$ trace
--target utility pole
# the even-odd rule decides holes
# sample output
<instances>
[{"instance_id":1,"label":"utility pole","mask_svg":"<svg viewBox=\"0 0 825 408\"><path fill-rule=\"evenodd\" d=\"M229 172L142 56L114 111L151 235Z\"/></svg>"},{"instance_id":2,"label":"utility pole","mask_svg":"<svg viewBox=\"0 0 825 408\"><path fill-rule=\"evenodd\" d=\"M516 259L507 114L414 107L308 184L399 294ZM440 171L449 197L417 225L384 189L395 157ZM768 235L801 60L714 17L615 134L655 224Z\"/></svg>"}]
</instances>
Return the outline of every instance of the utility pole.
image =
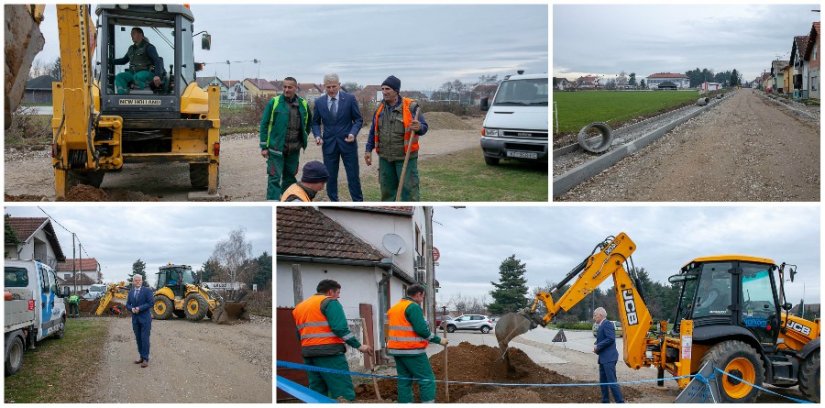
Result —
<instances>
[{"instance_id":1,"label":"utility pole","mask_svg":"<svg viewBox=\"0 0 825 408\"><path fill-rule=\"evenodd\" d=\"M73 247L72 256L73 254L72 265L72 273L73 287L74 293L77 293L76 270L76 251L75 253L76 246L75 241L76 243L76 234L72 232Z\"/></svg>"},{"instance_id":2,"label":"utility pole","mask_svg":"<svg viewBox=\"0 0 825 408\"><path fill-rule=\"evenodd\" d=\"M427 286L426 297L425 301L428 306L425 311L425 319L430 322L435 322L435 284L434 271L433 248L433 227L432 223L433 215L433 207L429 206L423 207L425 218L425 231L426 241L424 251L426 270L426 274L425 281Z\"/></svg>"}]
</instances>

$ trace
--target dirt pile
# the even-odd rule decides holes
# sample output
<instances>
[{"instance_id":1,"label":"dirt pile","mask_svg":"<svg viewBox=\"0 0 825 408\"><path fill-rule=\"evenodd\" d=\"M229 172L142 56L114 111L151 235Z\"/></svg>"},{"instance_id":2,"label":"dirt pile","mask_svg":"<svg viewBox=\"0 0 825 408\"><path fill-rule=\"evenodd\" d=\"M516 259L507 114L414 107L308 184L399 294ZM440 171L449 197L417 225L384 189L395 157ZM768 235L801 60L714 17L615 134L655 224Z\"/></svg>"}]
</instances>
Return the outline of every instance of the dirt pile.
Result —
<instances>
[{"instance_id":1,"label":"dirt pile","mask_svg":"<svg viewBox=\"0 0 825 408\"><path fill-rule=\"evenodd\" d=\"M48 201L48 197L39 195L24 194L16 195L4 194L6 202L35 202Z\"/></svg>"},{"instance_id":2,"label":"dirt pile","mask_svg":"<svg viewBox=\"0 0 825 408\"><path fill-rule=\"evenodd\" d=\"M465 130L472 130L476 128L458 116L448 112L427 112L423 114L430 129L442 129Z\"/></svg>"},{"instance_id":3,"label":"dirt pile","mask_svg":"<svg viewBox=\"0 0 825 408\"><path fill-rule=\"evenodd\" d=\"M95 188L90 185L77 185L70 188L66 195L65 200L68 201L77 201L90 202L109 201L109 196L101 189Z\"/></svg>"},{"instance_id":4,"label":"dirt pile","mask_svg":"<svg viewBox=\"0 0 825 408\"><path fill-rule=\"evenodd\" d=\"M462 342L457 346L450 346L448 352L448 380L453 381L461 381L483 383L556 384L570 384L574 382L571 378L537 365L521 350L511 347L508 352L512 366L510 370L501 358L501 353L499 348ZM490 385L470 384L449 384L450 402L522 403L526 402L597 403L601 401L600 388L595 386L543 387L499 387ZM397 400L397 386L395 380L378 380L379 391L384 400ZM434 355L429 359L437 380L444 380L444 351ZM371 383L356 386L357 400L370 400L376 397ZM639 391L629 387L621 387L626 400L634 400L642 396ZM436 402L446 402L444 383L437 383ZM598 368L594 362L593 372L598 372ZM417 387L413 390L418 399Z\"/></svg>"}]
</instances>

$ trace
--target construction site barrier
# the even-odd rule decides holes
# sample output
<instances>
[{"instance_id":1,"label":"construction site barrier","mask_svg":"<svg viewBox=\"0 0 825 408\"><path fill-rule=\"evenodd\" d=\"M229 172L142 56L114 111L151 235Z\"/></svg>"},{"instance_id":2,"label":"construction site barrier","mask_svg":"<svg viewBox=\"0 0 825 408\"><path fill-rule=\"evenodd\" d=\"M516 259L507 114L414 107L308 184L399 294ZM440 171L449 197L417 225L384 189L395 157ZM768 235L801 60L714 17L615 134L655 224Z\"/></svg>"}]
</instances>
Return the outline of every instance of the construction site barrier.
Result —
<instances>
[{"instance_id":1,"label":"construction site barrier","mask_svg":"<svg viewBox=\"0 0 825 408\"><path fill-rule=\"evenodd\" d=\"M659 378L644 380L626 381L599 383L600 382L559 384L512 383L481 382L433 380L356 372L333 369L277 360L276 361L276 367L296 369L301 370L362 377L387 379L396 380L405 380L425 382L430 382L465 385L479 385L509 387L566 387L639 384L663 381L668 380L691 379L695 378L711 387L711 383L716 377L715 372L720 372L725 375L732 377L762 391L785 398L794 402L801 403L810 403L812 402L791 397L768 390L763 387L756 386L733 375L716 368L714 373L706 377L700 374Z\"/></svg>"},{"instance_id":2,"label":"construction site barrier","mask_svg":"<svg viewBox=\"0 0 825 408\"><path fill-rule=\"evenodd\" d=\"M335 403L336 401L311 389L280 376L276 376L276 387L306 403Z\"/></svg>"}]
</instances>

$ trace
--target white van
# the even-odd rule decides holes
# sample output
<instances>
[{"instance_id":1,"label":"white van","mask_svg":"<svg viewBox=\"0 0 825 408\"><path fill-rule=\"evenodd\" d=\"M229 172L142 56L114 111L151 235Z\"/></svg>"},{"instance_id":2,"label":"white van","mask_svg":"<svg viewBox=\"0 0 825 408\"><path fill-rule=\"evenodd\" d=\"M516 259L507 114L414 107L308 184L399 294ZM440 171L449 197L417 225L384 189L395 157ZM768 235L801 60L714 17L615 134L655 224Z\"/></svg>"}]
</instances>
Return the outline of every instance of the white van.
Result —
<instances>
[{"instance_id":1,"label":"white van","mask_svg":"<svg viewBox=\"0 0 825 408\"><path fill-rule=\"evenodd\" d=\"M92 284L89 288L87 293L81 297L85 300L93 301L102 297L105 293L107 288L107 284Z\"/></svg>"},{"instance_id":2,"label":"white van","mask_svg":"<svg viewBox=\"0 0 825 408\"><path fill-rule=\"evenodd\" d=\"M4 313L5 335L5 375L14 375L22 366L23 354L26 349L35 348L35 344L48 337L52 336L63 338L66 320L66 308L64 300L69 294L69 287L65 286L58 291L56 275L52 268L38 261L6 260L4 267Z\"/></svg>"},{"instance_id":3,"label":"white van","mask_svg":"<svg viewBox=\"0 0 825 408\"><path fill-rule=\"evenodd\" d=\"M498 86L491 106L487 106L486 100L482 100L481 109L487 111L482 130L481 144L485 161L489 165L497 165L501 159L515 159L548 162L548 140L549 118L548 112L549 86L547 74L537 74L523 75L520 70L519 75L507 76Z\"/></svg>"}]
</instances>

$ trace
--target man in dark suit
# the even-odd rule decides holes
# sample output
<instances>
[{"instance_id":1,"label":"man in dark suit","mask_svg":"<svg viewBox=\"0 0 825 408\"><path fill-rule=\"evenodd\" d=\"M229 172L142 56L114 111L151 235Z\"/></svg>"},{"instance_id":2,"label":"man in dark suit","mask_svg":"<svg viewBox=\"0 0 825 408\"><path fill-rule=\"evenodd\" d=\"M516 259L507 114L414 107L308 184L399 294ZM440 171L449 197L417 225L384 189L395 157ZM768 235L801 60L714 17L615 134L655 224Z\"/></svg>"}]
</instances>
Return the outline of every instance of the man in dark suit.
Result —
<instances>
[{"instance_id":1,"label":"man in dark suit","mask_svg":"<svg viewBox=\"0 0 825 408\"><path fill-rule=\"evenodd\" d=\"M606 319L606 310L600 307L593 311L593 320L599 325L594 349L594 353L598 354L599 374L599 381L601 384L610 383L615 383L608 385L601 385L602 399L602 403L610 403L609 396L611 390L616 403L624 403L623 397L617 383L616 366L618 359L618 352L616 347L614 323Z\"/></svg>"},{"instance_id":2,"label":"man in dark suit","mask_svg":"<svg viewBox=\"0 0 825 408\"><path fill-rule=\"evenodd\" d=\"M152 289L147 286L143 286L143 275L135 274L132 281L133 285L128 295L126 307L132 312L132 324L136 339L139 355L139 359L134 362L142 367L148 367L150 346L150 336L152 319L151 310L153 306L154 298Z\"/></svg>"},{"instance_id":3,"label":"man in dark suit","mask_svg":"<svg viewBox=\"0 0 825 408\"><path fill-rule=\"evenodd\" d=\"M327 185L327 195L331 201L339 201L337 179L338 181L339 159L342 159L347 176L348 187L352 201L363 201L359 172L358 153L356 137L362 126L363 120L355 97L340 90L340 82L337 74L327 74L324 78L325 95L316 99L312 116L312 132L315 137L316 144L322 146L323 154L323 161L329 174L329 179Z\"/></svg>"}]
</instances>

